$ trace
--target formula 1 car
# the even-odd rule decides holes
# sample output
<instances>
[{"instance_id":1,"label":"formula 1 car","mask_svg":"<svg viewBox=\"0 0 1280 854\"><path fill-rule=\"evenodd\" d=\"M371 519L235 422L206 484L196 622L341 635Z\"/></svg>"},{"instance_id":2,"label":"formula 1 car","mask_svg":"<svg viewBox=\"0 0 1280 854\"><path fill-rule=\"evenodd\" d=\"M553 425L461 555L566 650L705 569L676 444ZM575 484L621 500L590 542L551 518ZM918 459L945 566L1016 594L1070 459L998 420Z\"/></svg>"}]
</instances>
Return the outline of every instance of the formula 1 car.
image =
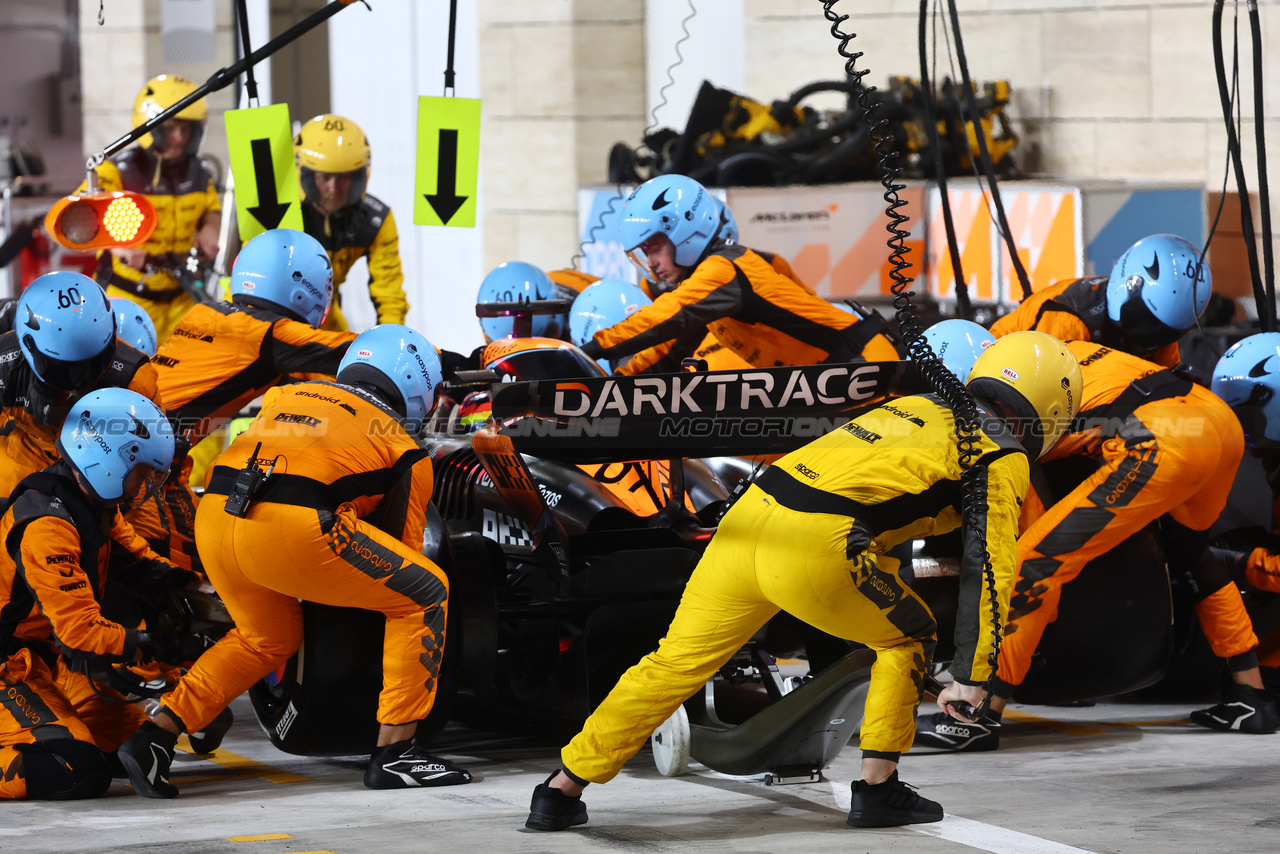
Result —
<instances>
[{"instance_id":1,"label":"formula 1 car","mask_svg":"<svg viewBox=\"0 0 1280 854\"><path fill-rule=\"evenodd\" d=\"M496 341L484 354L489 371L460 375L425 436L435 465L435 494L424 549L450 576L448 637L436 709L423 725L427 738L451 718L519 728L581 723L626 669L655 647L734 487L750 476L753 457L792 451L890 395L926 392L909 362L825 365L630 377L608 377L575 346L551 339ZM1017 700L1035 703L1058 703L1131 691L1160 681L1188 655L1187 613L1174 596L1154 525L1091 564L1067 590ZM868 662L841 642L826 655L829 672L787 694L771 661L801 651L816 664L814 638L795 631L783 615L725 669L706 695L685 705L713 757L693 756L736 774L747 768L798 778L823 766L857 726L856 689L869 678ZM345 755L367 752L374 742L383 619L376 613L304 603L304 642L297 656L250 691L258 720L278 748L299 755ZM937 661L950 659L956 609L959 536L914 542L903 576L931 607L938 622ZM753 679L763 685L763 705L729 713L716 702L736 684ZM1065 491L1084 473L1061 471L1047 473ZM492 408L490 418L472 420L477 401ZM787 742L787 734L818 725L818 729Z\"/></svg>"}]
</instances>

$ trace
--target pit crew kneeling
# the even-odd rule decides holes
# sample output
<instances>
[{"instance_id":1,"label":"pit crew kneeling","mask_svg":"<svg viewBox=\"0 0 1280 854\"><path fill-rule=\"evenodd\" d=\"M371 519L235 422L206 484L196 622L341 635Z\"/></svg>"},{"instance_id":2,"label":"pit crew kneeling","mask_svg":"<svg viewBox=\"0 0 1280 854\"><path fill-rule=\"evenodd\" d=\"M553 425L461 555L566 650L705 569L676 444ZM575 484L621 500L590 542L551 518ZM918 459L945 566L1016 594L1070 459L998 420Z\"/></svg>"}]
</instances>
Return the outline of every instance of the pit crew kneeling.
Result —
<instances>
[{"instance_id":1,"label":"pit crew kneeling","mask_svg":"<svg viewBox=\"0 0 1280 854\"><path fill-rule=\"evenodd\" d=\"M428 754L415 740L417 725L433 709L444 642L448 588L445 573L420 553L432 483L430 458L413 436L434 407L441 376L437 353L423 336L404 326L383 324L357 336L339 365L336 383L308 382L268 390L259 416L218 459L196 516L196 542L206 570L237 626L204 654L166 698L154 721L143 724L119 752L137 793L152 798L174 798L179 790L167 779L178 733L200 731L225 705L286 661L298 649L302 636L302 600L381 611L386 617L378 739L364 777L366 787L378 789L464 784L472 775Z\"/></svg>"},{"instance_id":2,"label":"pit crew kneeling","mask_svg":"<svg viewBox=\"0 0 1280 854\"><path fill-rule=\"evenodd\" d=\"M663 720L696 691L768 620L782 610L827 633L866 645L877 652L861 730L862 778L853 783L849 826L881 827L941 820L943 809L898 780L898 759L912 745L917 707L936 640L936 623L927 606L902 580L888 550L909 539L948 532L961 524L960 468L953 412L932 395L895 399L785 457L767 469L729 510L687 585L680 606L659 648L628 670L562 753L563 767L534 789L527 828L556 831L588 821L582 787L611 780ZM1013 571L1019 505L1029 486L1029 457L1038 457L1066 428L1080 399L1081 377L1076 360L1062 343L1043 333L1023 332L991 345L975 365L967 385L982 412L976 467L988 490L988 513L981 517L1002 610L1007 608ZM953 684L937 698L944 710L963 700L977 707L983 700L993 638L984 617L983 569L968 546L962 566Z\"/></svg>"},{"instance_id":3,"label":"pit crew kneeling","mask_svg":"<svg viewBox=\"0 0 1280 854\"><path fill-rule=\"evenodd\" d=\"M4 693L0 722L0 797L66 800L99 797L112 781L111 764L105 754L115 750L147 716L110 687L90 681L103 664L161 659L177 640L122 626L103 617L100 604L110 574L111 584L123 582L143 599L157 599L169 590L196 582L197 576L159 559L123 519L122 512L148 499L169 472L175 440L168 421L157 406L138 393L112 387L87 393L71 407L56 440L62 460L21 480L0 525L0 686Z\"/></svg>"}]
</instances>

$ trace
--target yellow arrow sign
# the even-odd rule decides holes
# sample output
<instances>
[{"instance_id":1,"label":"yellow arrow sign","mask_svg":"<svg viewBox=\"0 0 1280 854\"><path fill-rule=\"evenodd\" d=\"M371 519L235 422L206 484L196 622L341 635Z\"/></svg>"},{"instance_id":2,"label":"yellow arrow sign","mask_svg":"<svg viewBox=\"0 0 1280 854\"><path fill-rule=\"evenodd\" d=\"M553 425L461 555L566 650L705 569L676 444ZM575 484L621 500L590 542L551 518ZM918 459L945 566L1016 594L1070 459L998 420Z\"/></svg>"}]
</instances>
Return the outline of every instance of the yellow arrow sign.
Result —
<instances>
[{"instance_id":1,"label":"yellow arrow sign","mask_svg":"<svg viewBox=\"0 0 1280 854\"><path fill-rule=\"evenodd\" d=\"M478 181L480 99L468 99L419 96L414 223L420 225L444 225L456 227L474 227Z\"/></svg>"},{"instance_id":2,"label":"yellow arrow sign","mask_svg":"<svg viewBox=\"0 0 1280 854\"><path fill-rule=\"evenodd\" d=\"M281 227L303 230L299 184L295 166L288 104L276 104L263 107L228 111L224 115L228 140L230 166L234 177L237 218L241 240L245 242L265 230Z\"/></svg>"}]
</instances>

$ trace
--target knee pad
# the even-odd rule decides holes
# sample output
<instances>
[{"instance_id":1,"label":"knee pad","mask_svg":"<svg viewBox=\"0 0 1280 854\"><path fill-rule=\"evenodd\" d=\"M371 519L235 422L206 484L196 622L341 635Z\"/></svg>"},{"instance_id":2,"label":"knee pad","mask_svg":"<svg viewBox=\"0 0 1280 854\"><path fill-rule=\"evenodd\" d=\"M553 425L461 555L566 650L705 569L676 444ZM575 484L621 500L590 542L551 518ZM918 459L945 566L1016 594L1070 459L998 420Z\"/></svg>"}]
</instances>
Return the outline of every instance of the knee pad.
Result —
<instances>
[{"instance_id":1,"label":"knee pad","mask_svg":"<svg viewBox=\"0 0 1280 854\"><path fill-rule=\"evenodd\" d=\"M72 739L56 739L14 746L23 756L23 765L28 798L44 800L74 800L101 797L109 787L112 779L110 766L104 754L95 745Z\"/></svg>"}]
</instances>

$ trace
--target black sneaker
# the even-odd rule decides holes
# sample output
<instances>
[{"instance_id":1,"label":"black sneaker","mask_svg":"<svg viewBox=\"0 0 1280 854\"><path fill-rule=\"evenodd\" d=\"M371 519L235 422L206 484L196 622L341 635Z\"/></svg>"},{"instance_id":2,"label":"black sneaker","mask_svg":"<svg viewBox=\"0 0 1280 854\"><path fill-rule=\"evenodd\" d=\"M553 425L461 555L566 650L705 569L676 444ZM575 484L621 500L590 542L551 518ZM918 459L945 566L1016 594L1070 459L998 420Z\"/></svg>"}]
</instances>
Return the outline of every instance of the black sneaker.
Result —
<instances>
[{"instance_id":1,"label":"black sneaker","mask_svg":"<svg viewBox=\"0 0 1280 854\"><path fill-rule=\"evenodd\" d=\"M545 831L558 831L586 823L588 819L586 807L580 796L570 796L549 784L559 771L552 774L545 782L535 787L531 800L530 813L525 824L526 828Z\"/></svg>"},{"instance_id":2,"label":"black sneaker","mask_svg":"<svg viewBox=\"0 0 1280 854\"><path fill-rule=\"evenodd\" d=\"M442 759L431 755L417 745L415 740L411 739L374 749L364 777L365 786L372 789L388 789L448 786L470 783L473 777L469 772L454 766Z\"/></svg>"},{"instance_id":3,"label":"black sneaker","mask_svg":"<svg viewBox=\"0 0 1280 854\"><path fill-rule=\"evenodd\" d=\"M943 810L940 804L922 797L910 786L901 782L896 769L887 781L875 785L859 780L853 782L851 806L847 821L849 827L889 827L939 821L943 818Z\"/></svg>"},{"instance_id":4,"label":"black sneaker","mask_svg":"<svg viewBox=\"0 0 1280 854\"><path fill-rule=\"evenodd\" d=\"M166 731L150 722L146 722L118 749L118 756L137 795L151 798L168 799L179 796L178 789L170 783L169 777L177 736Z\"/></svg>"},{"instance_id":5,"label":"black sneaker","mask_svg":"<svg viewBox=\"0 0 1280 854\"><path fill-rule=\"evenodd\" d=\"M1198 725L1221 731L1231 731L1255 734L1268 734L1276 732L1280 725L1280 717L1275 704L1265 692L1246 685L1231 683L1223 694L1221 702L1207 709L1193 711L1190 716L1191 721Z\"/></svg>"},{"instance_id":6,"label":"black sneaker","mask_svg":"<svg viewBox=\"0 0 1280 854\"><path fill-rule=\"evenodd\" d=\"M234 721L232 710L228 707L222 710L201 732L189 734L189 741L194 753L201 755L212 753L219 747Z\"/></svg>"},{"instance_id":7,"label":"black sneaker","mask_svg":"<svg viewBox=\"0 0 1280 854\"><path fill-rule=\"evenodd\" d=\"M969 723L953 718L942 712L918 716L914 746L932 748L956 752L974 752L996 750L999 746L999 730L980 723Z\"/></svg>"}]
</instances>

